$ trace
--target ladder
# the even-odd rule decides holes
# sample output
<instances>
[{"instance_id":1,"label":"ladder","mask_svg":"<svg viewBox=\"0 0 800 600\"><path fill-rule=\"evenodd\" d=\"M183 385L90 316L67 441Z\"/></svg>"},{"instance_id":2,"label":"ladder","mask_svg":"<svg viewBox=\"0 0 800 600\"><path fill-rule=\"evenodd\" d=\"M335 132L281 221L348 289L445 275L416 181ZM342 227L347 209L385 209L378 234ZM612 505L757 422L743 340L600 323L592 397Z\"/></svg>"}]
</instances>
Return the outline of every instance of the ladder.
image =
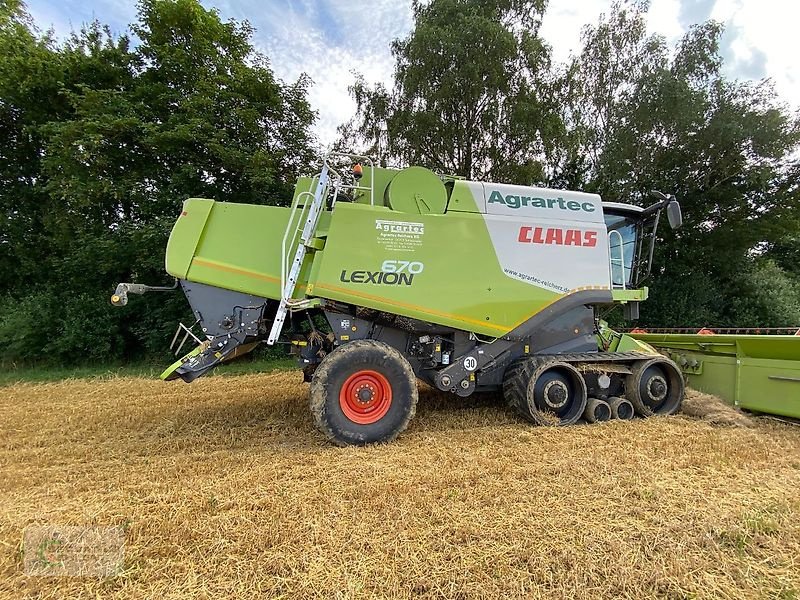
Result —
<instances>
[{"instance_id":1,"label":"ladder","mask_svg":"<svg viewBox=\"0 0 800 600\"><path fill-rule=\"evenodd\" d=\"M308 249L307 244L313 236L326 199L329 180L328 165L324 164L318 179L316 188L310 206L307 201L301 210L300 216L307 210L306 219L293 260L286 276L284 263L282 259L282 292L280 302L267 341L267 345L274 345L280 335L291 304L300 271ZM309 191L299 195L293 209L293 213L283 239L283 257L286 257L286 245L294 219L294 213L298 210L301 199L312 195ZM290 248L293 243L296 234L296 230L290 241Z\"/></svg>"},{"instance_id":2,"label":"ladder","mask_svg":"<svg viewBox=\"0 0 800 600\"><path fill-rule=\"evenodd\" d=\"M359 185L358 181L352 184L345 183L342 176L329 162L332 157L361 160L374 172L374 161L366 156L336 152L331 152L324 158L321 172L314 180L316 184L314 192L308 191L298 194L292 205L289 221L283 238L281 260L281 299L266 343L274 346L280 335L287 315L290 310L297 310L309 307L308 300L293 299L300 271L309 248L308 244L315 234L319 217L325 206L327 198L331 197L331 210L334 206L340 190L360 191L369 194L370 205L374 205L374 174L370 175L370 183L369 187ZM296 245L296 250L290 267L288 265L288 250ZM298 241L299 226L304 217L305 221ZM333 184L332 194L330 188Z\"/></svg>"}]
</instances>

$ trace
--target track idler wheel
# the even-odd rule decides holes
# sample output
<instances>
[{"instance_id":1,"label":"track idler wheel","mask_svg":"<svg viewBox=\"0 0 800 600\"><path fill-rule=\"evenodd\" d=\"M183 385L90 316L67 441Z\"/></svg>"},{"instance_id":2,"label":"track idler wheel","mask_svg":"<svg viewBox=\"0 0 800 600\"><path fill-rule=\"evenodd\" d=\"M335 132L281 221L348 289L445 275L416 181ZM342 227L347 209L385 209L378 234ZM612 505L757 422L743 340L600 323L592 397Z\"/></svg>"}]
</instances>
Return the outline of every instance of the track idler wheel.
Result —
<instances>
[{"instance_id":1,"label":"track idler wheel","mask_svg":"<svg viewBox=\"0 0 800 600\"><path fill-rule=\"evenodd\" d=\"M635 415L635 410L631 402L624 398L618 397L609 397L608 402L611 409L612 416L614 419L627 420L633 419Z\"/></svg>"},{"instance_id":2,"label":"track idler wheel","mask_svg":"<svg viewBox=\"0 0 800 600\"><path fill-rule=\"evenodd\" d=\"M603 400L595 398L589 398L583 415L585 420L590 423L609 421L612 417L612 410L609 404Z\"/></svg>"},{"instance_id":3,"label":"track idler wheel","mask_svg":"<svg viewBox=\"0 0 800 600\"><path fill-rule=\"evenodd\" d=\"M658 357L636 363L633 367L631 374L626 377L626 397L631 403L635 409L636 413L644 417L655 415L672 415L679 411L684 396L685 386L681 371L673 361L663 357Z\"/></svg>"},{"instance_id":4,"label":"track idler wheel","mask_svg":"<svg viewBox=\"0 0 800 600\"><path fill-rule=\"evenodd\" d=\"M505 373L503 388L505 398L511 407L527 420L538 425L567 425L575 423L583 415L587 400L587 388L582 376L576 368L567 363L531 358L525 358L514 362Z\"/></svg>"}]
</instances>

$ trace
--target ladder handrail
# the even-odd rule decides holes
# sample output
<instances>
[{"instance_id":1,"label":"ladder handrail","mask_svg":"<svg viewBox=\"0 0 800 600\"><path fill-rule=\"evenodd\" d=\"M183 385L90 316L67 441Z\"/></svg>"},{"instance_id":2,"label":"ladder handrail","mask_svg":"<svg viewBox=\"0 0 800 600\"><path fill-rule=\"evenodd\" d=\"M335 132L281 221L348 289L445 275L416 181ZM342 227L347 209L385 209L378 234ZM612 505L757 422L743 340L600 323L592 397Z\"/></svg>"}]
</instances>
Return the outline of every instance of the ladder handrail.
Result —
<instances>
[{"instance_id":1,"label":"ladder handrail","mask_svg":"<svg viewBox=\"0 0 800 600\"><path fill-rule=\"evenodd\" d=\"M307 249L306 245L314 234L319 216L327 197L329 177L327 165L323 165L313 196L313 202L305 202L300 213L301 219L304 215L306 220L296 247L294 259L287 275L285 262L282 256L281 283L281 297L267 341L267 345L273 345L280 336L287 313L292 305L298 304L301 300L294 302L292 298L305 257ZM289 235L290 230L294 229L292 236L293 244L297 237L299 220L294 220L301 199L310 194L310 190L298 195L293 205L293 211L286 229L283 242L284 247Z\"/></svg>"},{"instance_id":2,"label":"ladder handrail","mask_svg":"<svg viewBox=\"0 0 800 600\"><path fill-rule=\"evenodd\" d=\"M294 231L288 247L291 248L295 247L295 242L300 231L298 226L309 207L309 203L306 201L299 213L296 224L292 226L299 207L299 201L306 196L311 196L313 201L314 195L311 191L306 191L299 194L293 203L292 212L282 241L281 268L281 290L283 291L285 284L288 259L287 242L290 230Z\"/></svg>"},{"instance_id":3,"label":"ladder handrail","mask_svg":"<svg viewBox=\"0 0 800 600\"><path fill-rule=\"evenodd\" d=\"M349 185L340 183L340 189L368 190L370 195L370 205L374 207L374 162L370 157L362 155L332 151L327 154L323 159L323 163L335 177L341 183L342 175L333 167L329 164L329 159L335 156L354 159L359 159L367 163L371 170L370 181L370 186Z\"/></svg>"},{"instance_id":4,"label":"ladder handrail","mask_svg":"<svg viewBox=\"0 0 800 600\"><path fill-rule=\"evenodd\" d=\"M300 272L308 249L307 245L314 236L320 215L325 206L333 183L333 196L330 209L334 207L339 189L368 190L370 199L370 205L374 207L374 161L367 156L337 152L331 152L324 157L321 172L311 180L309 190L301 192L295 197L291 205L289 218L282 241L281 250L281 296L267 341L268 346L274 344L280 335L288 311L303 304L305 299L293 299ZM344 183L342 175L329 164L332 156L358 159L366 163L371 170L369 186L352 185ZM289 267L289 253L295 248L294 259ZM299 225L304 219L305 223L301 229ZM307 200L310 195L312 200Z\"/></svg>"}]
</instances>

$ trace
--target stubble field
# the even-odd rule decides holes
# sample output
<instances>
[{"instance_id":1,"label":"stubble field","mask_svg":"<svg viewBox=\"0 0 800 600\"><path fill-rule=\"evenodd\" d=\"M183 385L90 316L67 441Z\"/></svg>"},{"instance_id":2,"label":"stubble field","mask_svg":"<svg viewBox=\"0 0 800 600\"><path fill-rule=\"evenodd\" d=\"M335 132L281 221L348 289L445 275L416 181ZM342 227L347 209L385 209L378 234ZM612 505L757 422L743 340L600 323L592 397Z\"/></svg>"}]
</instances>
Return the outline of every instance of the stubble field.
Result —
<instances>
[{"instance_id":1,"label":"stubble field","mask_svg":"<svg viewBox=\"0 0 800 600\"><path fill-rule=\"evenodd\" d=\"M114 378L0 387L0 598L252 598L256 597L321 598L495 598L800 597L800 427L767 419L750 419L711 410L697 396L686 405L690 415L565 428L534 428L516 418L494 397L463 401L424 389L412 426L393 444L363 448L334 448L314 429L307 407L307 388L298 372L203 378L190 385L137 378ZM41 525L122 527L125 541L123 568L115 577L47 577L24 574L24 530Z\"/></svg>"}]
</instances>

